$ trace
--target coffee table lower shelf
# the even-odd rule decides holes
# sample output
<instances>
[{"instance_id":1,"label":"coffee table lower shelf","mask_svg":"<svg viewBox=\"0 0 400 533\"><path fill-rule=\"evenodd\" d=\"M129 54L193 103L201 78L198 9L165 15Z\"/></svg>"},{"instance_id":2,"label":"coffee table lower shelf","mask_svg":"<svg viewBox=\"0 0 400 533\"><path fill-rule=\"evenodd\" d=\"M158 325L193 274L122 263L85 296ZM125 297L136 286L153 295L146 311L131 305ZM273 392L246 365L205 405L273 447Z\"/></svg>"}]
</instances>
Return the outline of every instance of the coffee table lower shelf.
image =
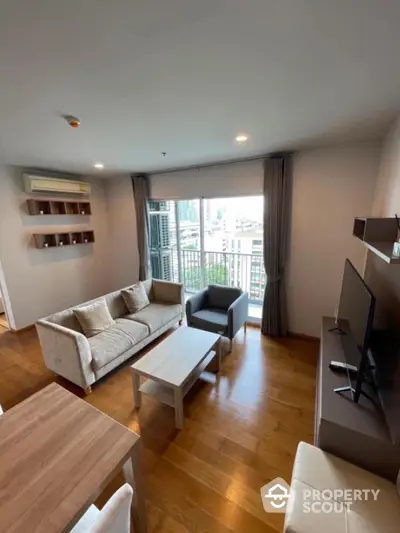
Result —
<instances>
[{"instance_id":1,"label":"coffee table lower shelf","mask_svg":"<svg viewBox=\"0 0 400 533\"><path fill-rule=\"evenodd\" d=\"M159 401L171 407L175 408L175 400L174 389L165 384L153 380L149 378L140 386L139 390L140 392L154 397ZM216 351L212 351L189 378L182 388L182 396L184 397L198 379L203 379L208 382L215 379L214 374L205 370L214 358L216 355Z\"/></svg>"}]
</instances>

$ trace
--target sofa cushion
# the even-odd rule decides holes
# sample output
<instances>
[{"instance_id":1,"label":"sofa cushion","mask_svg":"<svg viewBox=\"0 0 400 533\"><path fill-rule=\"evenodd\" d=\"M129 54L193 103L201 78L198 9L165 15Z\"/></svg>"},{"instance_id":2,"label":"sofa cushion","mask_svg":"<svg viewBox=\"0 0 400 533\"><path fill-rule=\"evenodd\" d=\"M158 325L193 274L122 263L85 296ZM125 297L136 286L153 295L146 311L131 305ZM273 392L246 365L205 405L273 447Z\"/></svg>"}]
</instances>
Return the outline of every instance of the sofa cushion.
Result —
<instances>
[{"instance_id":1,"label":"sofa cushion","mask_svg":"<svg viewBox=\"0 0 400 533\"><path fill-rule=\"evenodd\" d=\"M102 297L91 300L60 312L55 313L47 317L46 320L53 323L58 324L69 329L71 329L80 333L84 333L80 324L75 315L73 310L90 305L100 300L105 299L108 308L111 315L114 320L126 314L127 312L127 308L125 304L120 291L115 291Z\"/></svg>"},{"instance_id":2,"label":"sofa cushion","mask_svg":"<svg viewBox=\"0 0 400 533\"><path fill-rule=\"evenodd\" d=\"M104 298L101 298L96 301L88 305L73 309L74 314L79 322L86 336L89 337L96 335L107 329L113 325L114 321L110 313L106 302Z\"/></svg>"},{"instance_id":3,"label":"sofa cushion","mask_svg":"<svg viewBox=\"0 0 400 533\"><path fill-rule=\"evenodd\" d=\"M150 333L155 332L169 322L175 319L179 320L182 310L182 306L179 304L174 305L162 303L156 303L154 302L144 308L136 313L125 315L125 319L136 321L147 325L150 329Z\"/></svg>"},{"instance_id":4,"label":"sofa cushion","mask_svg":"<svg viewBox=\"0 0 400 533\"><path fill-rule=\"evenodd\" d=\"M52 323L57 324L66 328L83 334L83 331L79 322L73 312L72 308L60 312L52 314L45 319Z\"/></svg>"},{"instance_id":5,"label":"sofa cushion","mask_svg":"<svg viewBox=\"0 0 400 533\"><path fill-rule=\"evenodd\" d=\"M118 318L113 326L99 334L88 339L92 355L92 367L97 370L110 362L131 348L149 335L149 329L146 325L130 320L123 318Z\"/></svg>"},{"instance_id":6,"label":"sofa cushion","mask_svg":"<svg viewBox=\"0 0 400 533\"><path fill-rule=\"evenodd\" d=\"M201 310L194 313L191 318L191 325L200 329L207 331L218 333L226 333L228 326L228 316L227 312L222 310L205 308Z\"/></svg>"},{"instance_id":7,"label":"sofa cushion","mask_svg":"<svg viewBox=\"0 0 400 533\"><path fill-rule=\"evenodd\" d=\"M174 283L165 281L164 280L154 279L153 282L153 287L152 291L153 295L153 299L155 302L170 303L174 304L183 303L184 299L183 290L183 284Z\"/></svg>"},{"instance_id":8,"label":"sofa cushion","mask_svg":"<svg viewBox=\"0 0 400 533\"><path fill-rule=\"evenodd\" d=\"M105 299L107 303L110 313L114 320L121 317L126 314L127 310L125 303L120 290L110 293L105 295Z\"/></svg>"},{"instance_id":9,"label":"sofa cushion","mask_svg":"<svg viewBox=\"0 0 400 533\"><path fill-rule=\"evenodd\" d=\"M144 287L144 288L149 299L151 302L154 298L153 297L153 289L152 284L153 286L153 282L152 278L150 278L141 282Z\"/></svg>"},{"instance_id":10,"label":"sofa cushion","mask_svg":"<svg viewBox=\"0 0 400 533\"><path fill-rule=\"evenodd\" d=\"M150 302L143 285L141 281L130 288L122 290L121 293L124 300L127 308L131 314L135 313L139 311L145 307L150 304Z\"/></svg>"},{"instance_id":11,"label":"sofa cushion","mask_svg":"<svg viewBox=\"0 0 400 533\"><path fill-rule=\"evenodd\" d=\"M228 287L220 285L209 285L207 291L207 301L208 299L207 308L213 308L227 310L232 303L242 294L241 290L237 288Z\"/></svg>"}]
</instances>

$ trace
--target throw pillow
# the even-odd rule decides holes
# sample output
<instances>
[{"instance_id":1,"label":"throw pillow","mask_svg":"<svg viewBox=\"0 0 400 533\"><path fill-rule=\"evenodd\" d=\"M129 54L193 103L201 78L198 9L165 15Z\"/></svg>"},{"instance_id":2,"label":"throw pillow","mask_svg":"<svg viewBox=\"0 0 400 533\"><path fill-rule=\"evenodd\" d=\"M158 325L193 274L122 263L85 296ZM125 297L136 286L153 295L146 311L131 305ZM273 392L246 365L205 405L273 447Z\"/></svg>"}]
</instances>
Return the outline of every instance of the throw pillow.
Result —
<instances>
[{"instance_id":1,"label":"throw pillow","mask_svg":"<svg viewBox=\"0 0 400 533\"><path fill-rule=\"evenodd\" d=\"M80 324L84 333L88 338L98 334L107 329L115 323L110 313L106 302L104 298L102 298L91 304L86 306L73 309L73 312Z\"/></svg>"},{"instance_id":2,"label":"throw pillow","mask_svg":"<svg viewBox=\"0 0 400 533\"><path fill-rule=\"evenodd\" d=\"M144 285L140 282L132 287L121 291L122 296L128 309L130 313L135 313L139 311L150 304L150 302L145 290Z\"/></svg>"}]
</instances>

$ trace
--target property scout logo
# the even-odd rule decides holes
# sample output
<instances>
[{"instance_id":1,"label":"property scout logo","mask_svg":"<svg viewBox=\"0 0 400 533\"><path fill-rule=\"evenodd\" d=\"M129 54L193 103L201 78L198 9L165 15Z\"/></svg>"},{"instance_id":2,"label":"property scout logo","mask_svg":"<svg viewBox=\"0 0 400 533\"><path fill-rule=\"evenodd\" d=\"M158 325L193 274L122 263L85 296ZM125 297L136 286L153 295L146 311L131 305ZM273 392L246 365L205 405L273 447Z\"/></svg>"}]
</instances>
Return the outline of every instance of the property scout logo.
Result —
<instances>
[{"instance_id":1,"label":"property scout logo","mask_svg":"<svg viewBox=\"0 0 400 533\"><path fill-rule=\"evenodd\" d=\"M304 514L321 514L340 513L351 510L353 503L357 501L377 501L380 489L327 489L321 490L308 487L307 488L296 490L296 497L302 501L302 509ZM285 513L291 492L290 486L281 478L277 478L272 481L261 488L261 496L264 509L266 512L279 513Z\"/></svg>"},{"instance_id":2,"label":"property scout logo","mask_svg":"<svg viewBox=\"0 0 400 533\"><path fill-rule=\"evenodd\" d=\"M281 478L277 478L272 481L261 488L261 495L264 508L266 512L279 513L285 513L286 509L287 502L289 498L290 494L290 486Z\"/></svg>"}]
</instances>

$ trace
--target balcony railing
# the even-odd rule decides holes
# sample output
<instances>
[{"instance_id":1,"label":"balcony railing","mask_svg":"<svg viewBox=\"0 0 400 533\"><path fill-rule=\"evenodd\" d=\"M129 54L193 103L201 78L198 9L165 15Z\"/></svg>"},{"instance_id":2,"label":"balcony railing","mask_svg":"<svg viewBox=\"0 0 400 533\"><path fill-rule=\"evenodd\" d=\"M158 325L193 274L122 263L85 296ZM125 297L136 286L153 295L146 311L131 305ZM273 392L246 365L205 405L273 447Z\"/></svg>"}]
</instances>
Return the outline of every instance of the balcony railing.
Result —
<instances>
[{"instance_id":1,"label":"balcony railing","mask_svg":"<svg viewBox=\"0 0 400 533\"><path fill-rule=\"evenodd\" d=\"M178 258L178 250L172 250L174 278L178 281L179 277L183 281L186 292L196 292L210 284L220 284L240 288L248 293L250 302L261 305L263 298L266 280L262 255L257 255L228 252L214 252L185 249L181 249Z\"/></svg>"}]
</instances>

